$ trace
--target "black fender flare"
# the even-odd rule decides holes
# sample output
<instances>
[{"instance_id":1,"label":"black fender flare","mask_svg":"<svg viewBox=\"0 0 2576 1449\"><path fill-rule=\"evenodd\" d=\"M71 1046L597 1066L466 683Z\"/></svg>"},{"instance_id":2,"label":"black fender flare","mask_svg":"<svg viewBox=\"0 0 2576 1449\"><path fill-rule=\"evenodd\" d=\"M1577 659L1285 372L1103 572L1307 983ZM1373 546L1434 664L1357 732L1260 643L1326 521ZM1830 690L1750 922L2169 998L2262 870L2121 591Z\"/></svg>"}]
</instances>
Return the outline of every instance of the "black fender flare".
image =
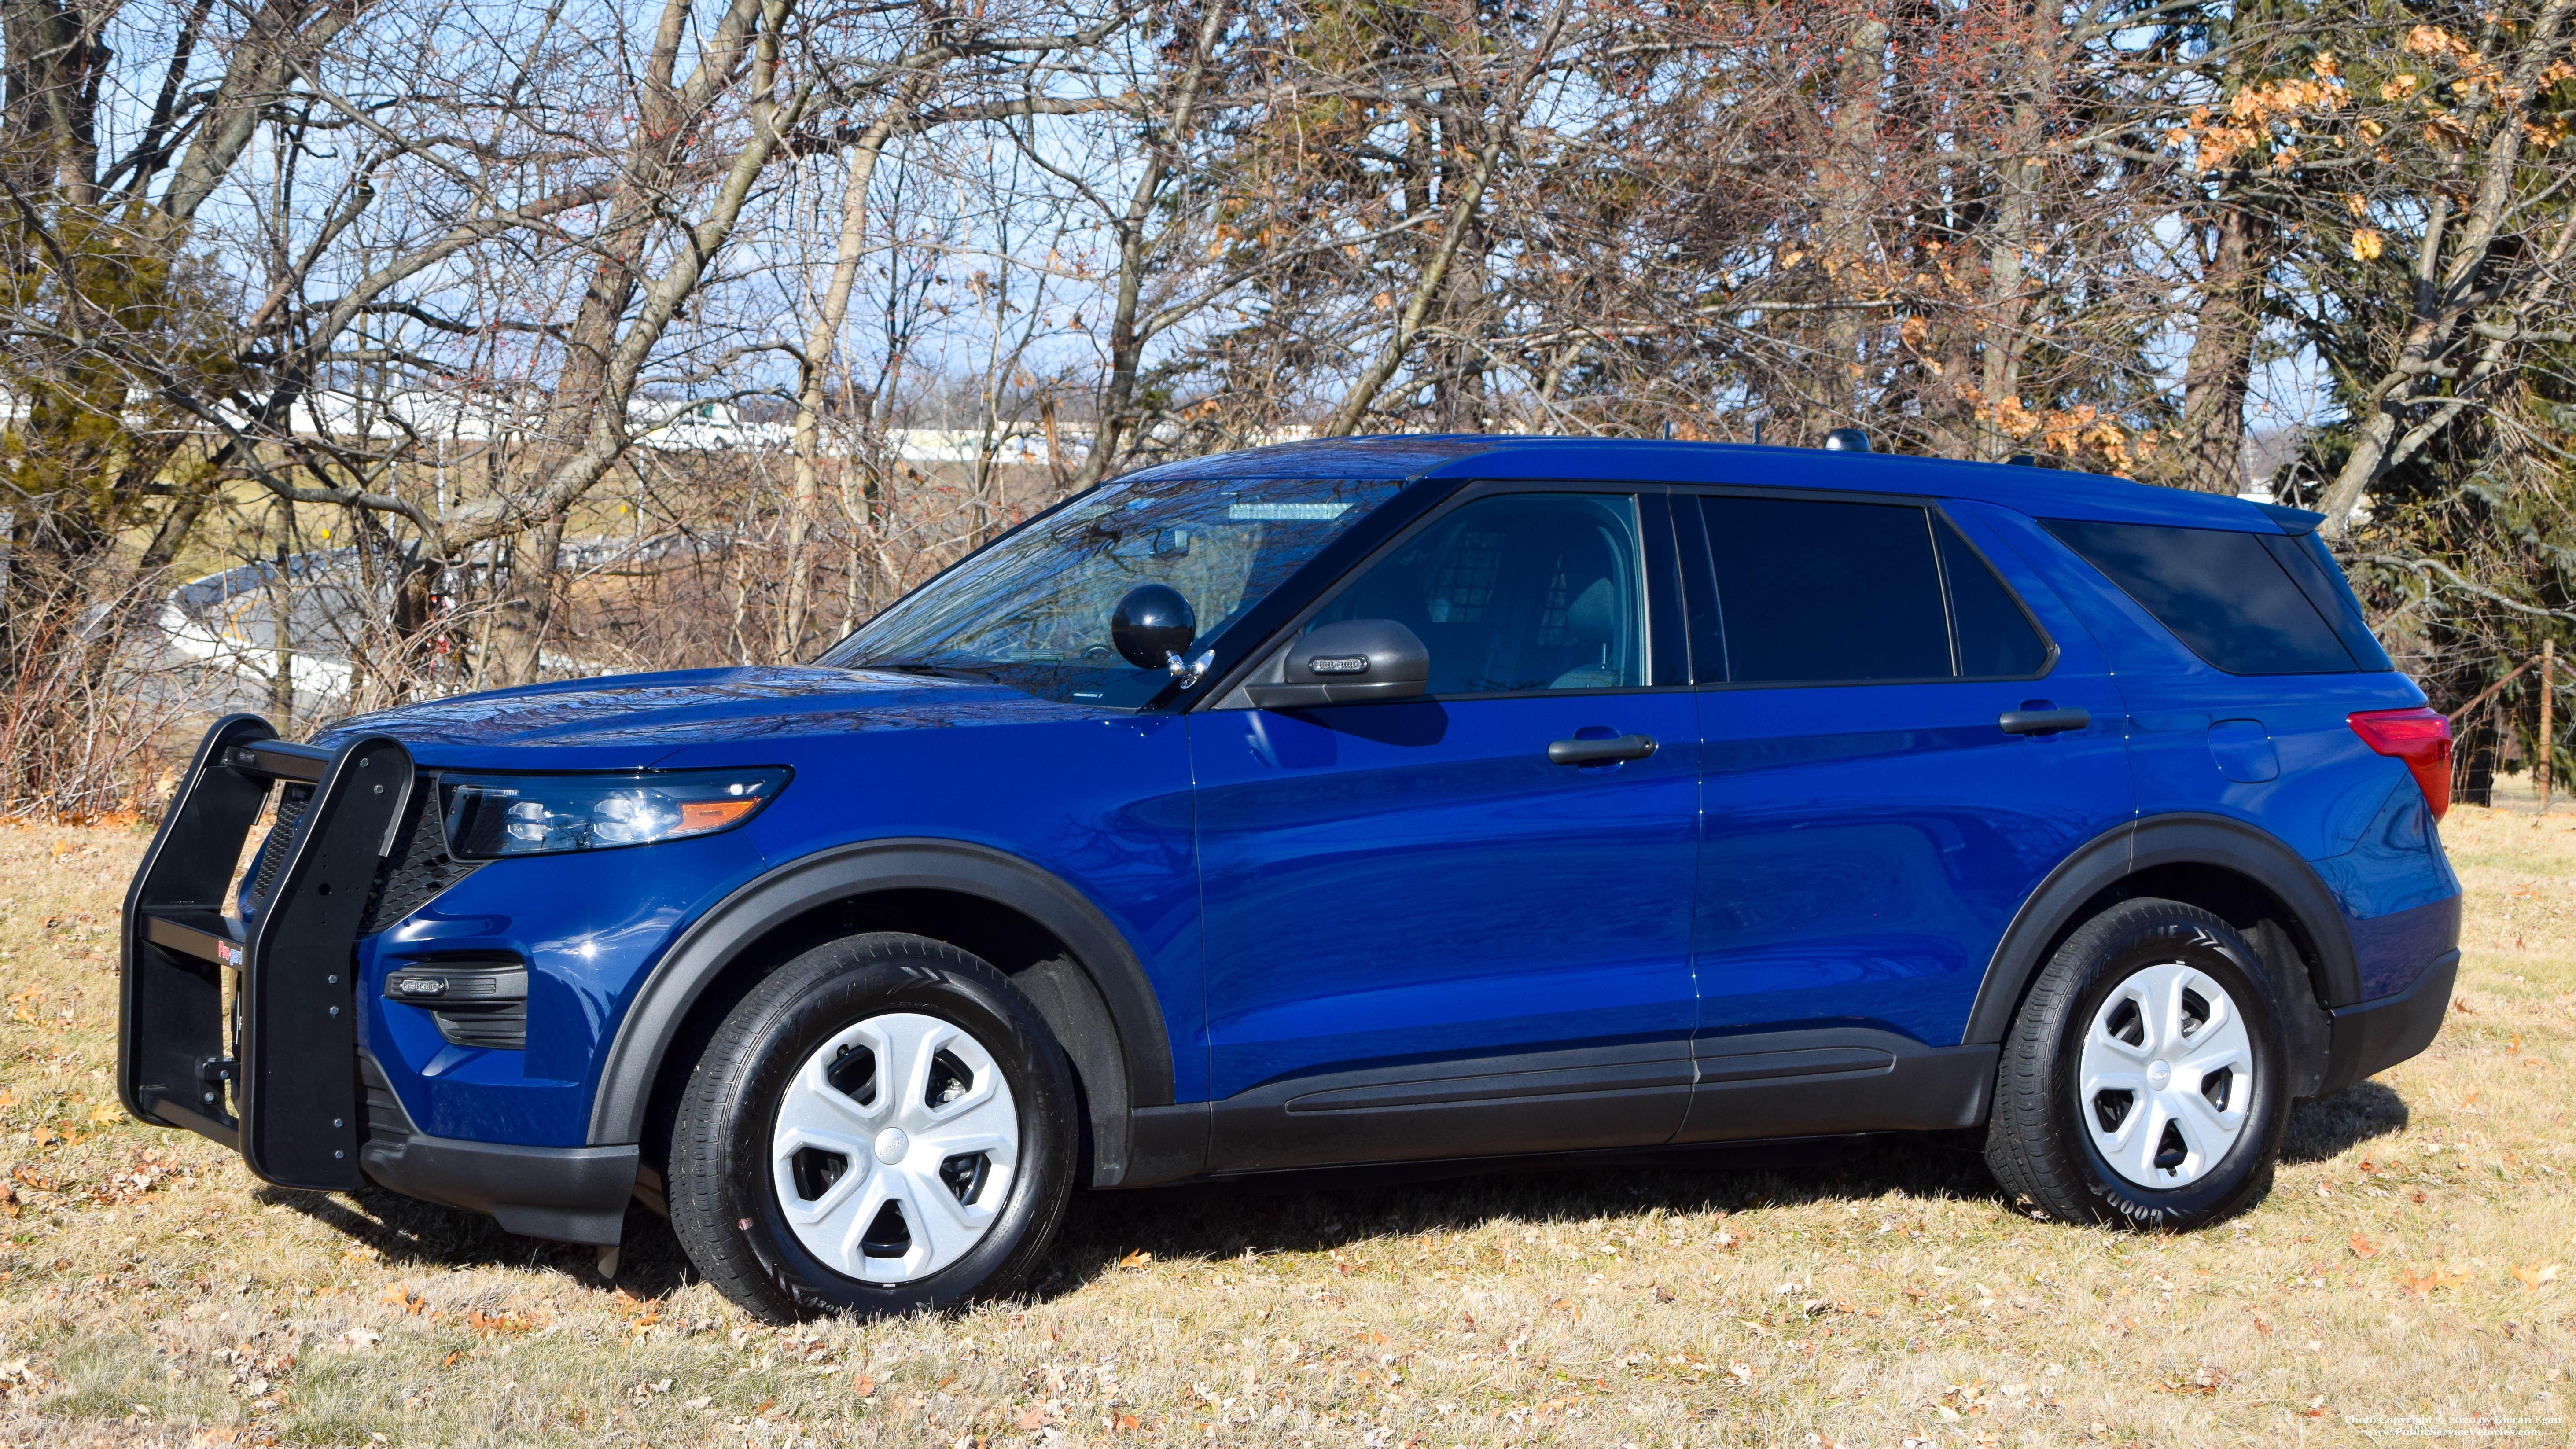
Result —
<instances>
[{"instance_id":1,"label":"black fender flare","mask_svg":"<svg viewBox=\"0 0 2576 1449\"><path fill-rule=\"evenodd\" d=\"M1963 1033L1962 1044L1990 1044L2002 1041L2031 981L2054 946L2079 922L2076 914L2099 894L2126 877L2163 865L2210 865L2238 873L2260 884L2285 904L2311 958L2311 1001L2318 1011L2320 1031L2324 1011L2359 999L2358 968L2341 908L2314 869L2290 847L2264 831L2225 816L2180 811L2136 820L2106 831L2069 854L2027 898L1997 945Z\"/></svg>"},{"instance_id":2,"label":"black fender flare","mask_svg":"<svg viewBox=\"0 0 2576 1449\"><path fill-rule=\"evenodd\" d=\"M833 847L776 867L738 889L688 927L657 964L621 1018L602 1067L587 1139L593 1146L640 1142L652 1094L669 1048L701 994L769 933L807 912L879 891L923 889L980 897L1030 917L1064 943L1105 1007L1126 1072L1122 1103L1094 1103L1121 1119L1113 1125L1123 1149L1126 1109L1170 1105L1175 1092L1167 1028L1151 984L1122 935L1085 895L1046 870L997 849L939 838L892 838ZM1067 1040L1066 1048L1081 1061L1086 1043ZM1050 994L1036 997L1044 1010Z\"/></svg>"}]
</instances>

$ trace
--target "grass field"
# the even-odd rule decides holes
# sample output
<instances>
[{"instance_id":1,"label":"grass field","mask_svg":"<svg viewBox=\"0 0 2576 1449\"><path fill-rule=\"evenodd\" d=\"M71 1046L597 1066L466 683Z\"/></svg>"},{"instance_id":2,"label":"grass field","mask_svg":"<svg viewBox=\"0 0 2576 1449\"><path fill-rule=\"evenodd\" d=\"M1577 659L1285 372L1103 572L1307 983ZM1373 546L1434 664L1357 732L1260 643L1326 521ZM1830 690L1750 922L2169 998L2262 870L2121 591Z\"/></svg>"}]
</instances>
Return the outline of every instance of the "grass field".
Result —
<instances>
[{"instance_id":1,"label":"grass field","mask_svg":"<svg viewBox=\"0 0 2576 1449\"><path fill-rule=\"evenodd\" d=\"M510 1237L488 1222L371 1191L348 1198L267 1190L211 1143L129 1122L114 1100L115 910L142 837L128 831L0 827L0 1214L0 1442L55 1444L866 1444L1770 1445L2353 1444L2421 1435L2566 1445L2576 1291L2576 1149L2567 1121L2576 1046L2576 812L2542 818L2521 808L2455 810L2444 831L2469 891L2467 954L2454 1014L2431 1054L2330 1100L2297 1108L2275 1194L2257 1211L2196 1237L2144 1237L2035 1222L2008 1211L1965 1140L1875 1146L1807 1164L1541 1174L1338 1191L1114 1193L1079 1201L1038 1295L950 1318L757 1328L688 1274L665 1228L639 1213L617 1285L602 1283L588 1252Z\"/></svg>"}]
</instances>

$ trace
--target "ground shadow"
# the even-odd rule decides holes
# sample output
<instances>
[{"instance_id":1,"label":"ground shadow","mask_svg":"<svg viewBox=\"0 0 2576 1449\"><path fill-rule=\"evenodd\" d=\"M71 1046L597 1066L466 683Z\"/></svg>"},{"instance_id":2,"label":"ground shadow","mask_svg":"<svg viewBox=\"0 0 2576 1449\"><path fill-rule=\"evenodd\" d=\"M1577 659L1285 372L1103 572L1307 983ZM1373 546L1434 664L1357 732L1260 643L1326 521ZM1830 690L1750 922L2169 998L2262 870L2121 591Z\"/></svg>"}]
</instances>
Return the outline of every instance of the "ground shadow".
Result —
<instances>
[{"instance_id":1,"label":"ground shadow","mask_svg":"<svg viewBox=\"0 0 2576 1449\"><path fill-rule=\"evenodd\" d=\"M597 1248L518 1236L505 1231L489 1216L417 1200L371 1186L345 1195L271 1188L259 1192L260 1200L284 1205L373 1249L387 1266L431 1272L493 1267L546 1268L602 1287ZM615 1283L639 1297L661 1297L693 1280L695 1274L664 1219L637 1204L629 1207Z\"/></svg>"},{"instance_id":2,"label":"ground shadow","mask_svg":"<svg viewBox=\"0 0 2576 1449\"><path fill-rule=\"evenodd\" d=\"M2283 1142L2281 1161L2287 1164L2306 1164L2330 1159L2356 1145L2405 1130L2411 1118L2405 1102L2392 1087L2377 1081L2365 1081L2331 1096L2299 1104L2293 1108Z\"/></svg>"},{"instance_id":3,"label":"ground shadow","mask_svg":"<svg viewBox=\"0 0 2576 1449\"><path fill-rule=\"evenodd\" d=\"M1493 1221L1580 1221L1659 1208L1675 1214L1878 1198L1892 1192L1914 1197L1996 1202L2001 1196L1982 1159L1982 1133L1927 1133L1845 1141L1730 1149L1599 1163L1549 1162L1434 1180L1368 1180L1358 1173L1247 1180L1236 1184L1082 1195L1070 1210L1057 1248L1032 1290L1042 1297L1075 1290L1134 1251L1162 1259L1225 1259L1252 1253L1329 1251L1364 1239L1471 1230Z\"/></svg>"},{"instance_id":4,"label":"ground shadow","mask_svg":"<svg viewBox=\"0 0 2576 1449\"><path fill-rule=\"evenodd\" d=\"M1075 1291L1132 1253L1203 1261L1266 1253L1328 1251L1371 1238L1469 1230L1494 1221L1580 1221L1647 1210L1698 1213L1887 1196L1997 1202L2001 1196L1984 1163L1982 1132L1957 1132L1734 1148L1612 1159L1546 1161L1472 1173L1372 1171L1293 1175L1216 1185L1078 1194L1031 1290L1042 1298ZM489 1218L369 1188L348 1196L266 1189L262 1199L286 1205L376 1250L386 1264L432 1271L501 1266L544 1267L599 1285L596 1249L513 1236ZM2408 1126L2408 1108L2396 1091L2375 1080L2293 1108L2282 1148L2285 1164L2315 1163ZM663 1297L697 1277L665 1220L637 1206L629 1211L616 1284L639 1297Z\"/></svg>"}]
</instances>

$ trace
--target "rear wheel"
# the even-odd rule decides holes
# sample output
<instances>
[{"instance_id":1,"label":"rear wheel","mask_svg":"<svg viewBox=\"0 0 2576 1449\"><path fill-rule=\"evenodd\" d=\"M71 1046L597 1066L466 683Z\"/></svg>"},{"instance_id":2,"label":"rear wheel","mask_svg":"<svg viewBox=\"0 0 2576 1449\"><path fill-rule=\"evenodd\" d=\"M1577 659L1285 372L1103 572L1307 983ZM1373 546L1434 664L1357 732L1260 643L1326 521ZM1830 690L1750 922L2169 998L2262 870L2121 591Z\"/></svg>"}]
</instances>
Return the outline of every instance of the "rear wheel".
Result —
<instances>
[{"instance_id":1,"label":"rear wheel","mask_svg":"<svg viewBox=\"0 0 2576 1449\"><path fill-rule=\"evenodd\" d=\"M1070 1190L1078 1144L1074 1085L1062 1052L1020 992L988 964L939 942L893 933L835 941L797 957L760 985L727 1017L697 1065L674 1122L670 1200L674 1229L693 1261L726 1296L772 1322L819 1312L898 1313L1009 1293L1021 1285L1055 1229Z\"/></svg>"},{"instance_id":2,"label":"rear wheel","mask_svg":"<svg viewBox=\"0 0 2576 1449\"><path fill-rule=\"evenodd\" d=\"M2269 1190L2286 1108L2280 1016L2266 973L2249 946L2225 922L2198 907L2143 898L2118 904L2078 929L2043 969L2003 1046L1986 1155L2001 1185L2055 1217L2149 1227L2191 1228L2242 1210Z\"/></svg>"}]
</instances>

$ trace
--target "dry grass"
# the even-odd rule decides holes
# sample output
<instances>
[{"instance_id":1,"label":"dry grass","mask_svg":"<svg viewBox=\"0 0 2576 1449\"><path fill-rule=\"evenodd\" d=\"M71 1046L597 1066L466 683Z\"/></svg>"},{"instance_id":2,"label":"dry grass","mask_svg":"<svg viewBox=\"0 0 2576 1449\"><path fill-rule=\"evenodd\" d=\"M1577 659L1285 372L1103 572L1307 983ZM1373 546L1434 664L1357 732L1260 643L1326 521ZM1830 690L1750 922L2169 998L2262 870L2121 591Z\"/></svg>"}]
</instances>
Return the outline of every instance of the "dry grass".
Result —
<instances>
[{"instance_id":1,"label":"dry grass","mask_svg":"<svg viewBox=\"0 0 2576 1449\"><path fill-rule=\"evenodd\" d=\"M0 1440L51 1443L1023 1443L1842 1445L2359 1443L2397 1417L2529 1443L2562 1444L2576 1272L2567 1091L2576 1057L2576 817L2460 808L2445 830L2471 896L2461 1004L2431 1055L2297 1115L2275 1196L2241 1221L2195 1237L2131 1236L2027 1221L1997 1200L1970 1143L1948 1140L1869 1148L1819 1163L1543 1174L1366 1190L1109 1194L1079 1203L1040 1296L947 1319L756 1328L688 1274L658 1222L635 1230L620 1288L600 1283L585 1252L509 1237L489 1223L378 1193L331 1197L265 1190L211 1144L127 1122L113 1103L114 909L140 837L126 831L0 828L0 1132L10 1197L0 1279Z\"/></svg>"}]
</instances>

